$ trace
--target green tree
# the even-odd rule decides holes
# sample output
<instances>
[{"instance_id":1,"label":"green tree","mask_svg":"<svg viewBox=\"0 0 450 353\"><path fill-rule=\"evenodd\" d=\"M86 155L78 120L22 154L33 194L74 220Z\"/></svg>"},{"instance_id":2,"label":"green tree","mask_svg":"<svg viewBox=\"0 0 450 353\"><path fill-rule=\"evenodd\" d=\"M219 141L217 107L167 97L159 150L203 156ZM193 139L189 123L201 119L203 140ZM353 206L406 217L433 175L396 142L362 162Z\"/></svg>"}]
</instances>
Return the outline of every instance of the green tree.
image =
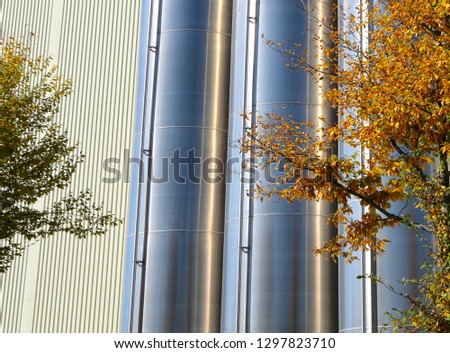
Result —
<instances>
[{"instance_id":1,"label":"green tree","mask_svg":"<svg viewBox=\"0 0 450 353\"><path fill-rule=\"evenodd\" d=\"M52 66L50 57L32 57L28 46L12 38L5 41L2 37L0 44L1 48L0 69L0 257L0 273L6 272L14 258L23 254L25 241L51 236L58 232L68 233L80 238L90 235L102 235L112 226L117 225L122 221L109 212L104 213L101 205L94 204L90 191L85 191L78 194L69 193L63 198L44 209L35 206L38 201L53 191L66 188L69 184L72 175L85 156L76 151L76 145L71 145L66 132L54 121L59 109L62 99L71 93L71 81L58 76L56 67Z\"/></svg>"},{"instance_id":2,"label":"green tree","mask_svg":"<svg viewBox=\"0 0 450 353\"><path fill-rule=\"evenodd\" d=\"M337 29L323 19L318 19L321 30L328 31L329 43L318 41L314 60L307 59L309 54L298 45L293 49L268 41L289 58L288 65L295 69L306 70L323 88L323 94L329 104L338 110L341 121L335 126L315 126L310 123L295 123L275 114L260 118L258 124L250 130L242 148L252 153L262 169L278 159L290 162L284 164L284 172L275 185L258 186L259 196L278 196L289 201L301 199L335 201L338 205L337 211L330 216L330 222L344 227L344 232L314 251L319 254L328 253L333 257L343 256L349 262L355 260L355 252L371 250L377 254L384 253L386 240L378 237L380 229L404 224L419 233L431 236L434 240L424 267L425 273L422 278L408 280L418 286L423 296L417 297L399 292L379 278L372 276L374 280L407 298L411 304L411 308L392 314L394 330L407 331L450 332L450 0L393 0L378 2L377 7L366 4L344 18ZM424 221L413 219L406 211L392 212L393 202L409 202L424 213ZM342 155L326 153L340 143L362 149L363 154ZM354 219L349 200L357 198L367 210L360 219ZM365 47L361 45L365 32L367 41Z\"/></svg>"}]
</instances>

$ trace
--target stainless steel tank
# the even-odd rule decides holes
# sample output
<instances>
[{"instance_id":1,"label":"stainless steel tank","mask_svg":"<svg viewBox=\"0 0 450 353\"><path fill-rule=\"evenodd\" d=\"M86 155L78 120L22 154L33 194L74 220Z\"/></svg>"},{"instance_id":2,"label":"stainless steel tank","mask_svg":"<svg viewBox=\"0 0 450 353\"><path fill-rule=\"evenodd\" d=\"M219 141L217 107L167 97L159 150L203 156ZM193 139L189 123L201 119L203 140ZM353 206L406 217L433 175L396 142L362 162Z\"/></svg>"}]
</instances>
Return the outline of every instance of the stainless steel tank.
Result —
<instances>
[{"instance_id":1,"label":"stainless steel tank","mask_svg":"<svg viewBox=\"0 0 450 353\"><path fill-rule=\"evenodd\" d=\"M323 202L296 202L291 204L274 198L261 202L250 197L256 182L265 176L261 169L251 176L240 168L251 155L240 155L237 146L245 127L253 122L244 121L240 115L244 112L253 112L260 115L277 111L297 121L312 120L319 123L318 116L323 115L330 124L336 123L336 113L324 104L319 88L305 72L286 70L282 55L267 45L261 37L288 44L299 42L314 55L313 33L325 36L317 26L312 15L290 0L236 0L234 5L229 145L229 157L225 225L225 236L222 314L222 331L229 332L338 332L338 278L337 265L331 261L313 254L312 249L336 234L336 229L327 223L327 218L335 205ZM318 7L316 15L332 19L334 1L310 2Z\"/></svg>"},{"instance_id":2,"label":"stainless steel tank","mask_svg":"<svg viewBox=\"0 0 450 353\"><path fill-rule=\"evenodd\" d=\"M298 121L316 120L319 115L325 116L329 125L337 122L336 113L324 104L319 87L304 72L286 70L282 55L264 43L263 37L289 45L298 41L314 55L313 33L326 40L326 33L316 26L314 16L336 19L333 7L337 1L241 0L230 0L143 0L140 66L134 159L130 161L133 172L129 218L123 318L123 330L127 332L237 332L336 332L376 332L387 321L384 311L408 306L407 301L370 281L355 279L360 274L375 273L395 285L397 279L420 276L420 259L426 256L426 250L411 231L403 227L385 230L380 236L392 239L386 254L372 262L371 254L360 254L361 260L351 265L340 264L338 282L337 264L312 254L312 249L337 233L325 220L336 205L323 202L298 202L290 204L278 199L261 202L252 198L255 183L269 176L259 169L252 175L242 168L252 156L240 154L239 143L245 128L254 124L254 120L243 121L241 114L248 111L260 116L275 111ZM343 0L339 2L353 12L360 1ZM357 217L364 211L356 200L352 203ZM314 15L302 8L302 4L318 7ZM226 201L224 195L223 171L227 172ZM351 154L348 146L340 145L340 153ZM227 145L228 127L228 163L224 167ZM231 19L233 15L233 33L231 50ZM231 54L231 83L229 79L230 50ZM225 244L222 238L225 220Z\"/></svg>"},{"instance_id":3,"label":"stainless steel tank","mask_svg":"<svg viewBox=\"0 0 450 353\"><path fill-rule=\"evenodd\" d=\"M220 313L225 193L224 168L226 156L228 116L229 75L232 2L227 0L154 0L149 5L149 41L147 47L146 71L147 81L143 112L143 127L138 130L139 154L143 161L140 168L143 180L134 196L136 200L135 229L131 234L133 269L129 270L129 298L126 303L131 313L128 317L128 330L135 332L218 332L220 328Z\"/></svg>"},{"instance_id":4,"label":"stainless steel tank","mask_svg":"<svg viewBox=\"0 0 450 353\"><path fill-rule=\"evenodd\" d=\"M392 285L396 291L416 296L420 296L417 286L410 284L404 286L399 282L403 279L417 279L423 274L421 267L428 251L424 244L432 242L429 236L423 235L419 236L412 230L402 225L394 228L384 228L378 233L379 238L390 240L383 255L375 257L371 251L357 253L360 260L347 265L341 259L339 269L340 319L339 332L379 332L385 330L389 331L391 319L385 312L395 313L393 309L404 309L410 306L409 301L380 284L375 284L371 279L357 279L356 276L374 274L388 285ZM364 9L365 1L355 0L340 0L341 9L340 24L346 27L349 14L365 16L357 8ZM400 202L394 203L390 211L395 214L399 213L411 215L413 219L419 222L423 221L423 214L414 208L413 200L404 203ZM355 200L350 203L353 209L355 219L360 218L364 210L359 201ZM366 50L370 36L368 30L360 32L361 49ZM353 154L356 149L341 143L340 152L343 156ZM360 157L364 158L364 152L359 147ZM377 3L377 0L372 0L371 4Z\"/></svg>"},{"instance_id":5,"label":"stainless steel tank","mask_svg":"<svg viewBox=\"0 0 450 353\"><path fill-rule=\"evenodd\" d=\"M385 254L377 258L376 265L377 275L383 280L392 285L396 291L403 293L407 293L413 297L417 297L421 295L416 284L410 284L404 285L400 283L403 279L418 279L425 273L421 267L428 256L430 250L429 245L432 249L433 239L429 234L418 234L413 230L404 225L393 228L385 228L380 232L379 237L389 239L391 242L387 244ZM410 307L410 302L406 298L394 293L383 286L378 285L377 292L377 308L376 306L378 331L385 329L390 330L391 318L385 314L388 312L395 313L393 308L401 310ZM401 212L405 214L409 214L415 221L424 223L422 212L414 208L411 200L409 203L397 203L389 210L392 212Z\"/></svg>"},{"instance_id":6,"label":"stainless steel tank","mask_svg":"<svg viewBox=\"0 0 450 353\"><path fill-rule=\"evenodd\" d=\"M386 252L379 256L374 257L371 252L357 253L360 260L347 265L341 260L339 273L340 283L340 319L339 332L377 332L390 331L391 318L385 313L389 312L395 314L394 309L402 310L411 306L410 302L405 298L393 292L383 285L374 283L371 279L356 279L360 275L376 274L387 285L392 285L397 292L409 294L414 297L420 295L418 288L415 284L401 285L402 279L418 279L423 273L421 267L428 253L428 248L424 245L433 243L431 238L424 234L420 236L406 226L402 225L394 228L386 228L380 231L378 235L381 239L385 238L390 240L386 247ZM394 213L399 212L411 215L416 221L420 221L422 217L421 213L408 204L398 202L389 210ZM355 219L361 216L361 207L356 200L353 204Z\"/></svg>"}]
</instances>

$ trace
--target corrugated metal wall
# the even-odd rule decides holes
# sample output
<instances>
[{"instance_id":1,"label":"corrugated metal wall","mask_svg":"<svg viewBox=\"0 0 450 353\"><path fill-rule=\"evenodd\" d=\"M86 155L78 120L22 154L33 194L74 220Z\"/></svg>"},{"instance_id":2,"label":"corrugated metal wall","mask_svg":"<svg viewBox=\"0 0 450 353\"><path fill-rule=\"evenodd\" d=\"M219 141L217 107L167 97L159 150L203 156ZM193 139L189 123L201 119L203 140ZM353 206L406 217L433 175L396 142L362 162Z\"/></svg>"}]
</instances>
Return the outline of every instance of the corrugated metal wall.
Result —
<instances>
[{"instance_id":1,"label":"corrugated metal wall","mask_svg":"<svg viewBox=\"0 0 450 353\"><path fill-rule=\"evenodd\" d=\"M73 179L71 189L77 191L89 188L96 195L96 201L103 201L106 209L125 219L128 201L128 187L123 178L117 183L109 184L102 182L102 177L108 178L113 176L102 170L102 162L107 158L117 158L121 161L111 166L121 170L123 176L124 153L131 148L135 110L135 98L140 12L140 0L3 0L3 35L26 39L30 31L37 34L31 42L35 54L51 54L63 75L72 78L74 83L73 94L65 100L59 118L73 141L78 141L86 157ZM62 235L39 241L30 247L23 257L15 261L9 272L0 279L0 332L115 332L119 330L122 291L125 224L102 237L78 240Z\"/></svg>"}]
</instances>

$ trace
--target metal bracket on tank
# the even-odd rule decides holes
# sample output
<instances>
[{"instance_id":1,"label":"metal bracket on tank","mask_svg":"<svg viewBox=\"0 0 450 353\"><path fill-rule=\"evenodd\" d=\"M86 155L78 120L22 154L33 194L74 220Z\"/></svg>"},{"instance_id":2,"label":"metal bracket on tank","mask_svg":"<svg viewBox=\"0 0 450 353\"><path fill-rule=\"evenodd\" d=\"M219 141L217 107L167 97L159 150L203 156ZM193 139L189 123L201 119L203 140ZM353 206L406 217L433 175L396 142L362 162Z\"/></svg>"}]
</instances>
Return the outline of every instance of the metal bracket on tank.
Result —
<instances>
[{"instance_id":1,"label":"metal bracket on tank","mask_svg":"<svg viewBox=\"0 0 450 353\"><path fill-rule=\"evenodd\" d=\"M151 52L155 53L158 52L158 48L155 46L150 46L149 48Z\"/></svg>"},{"instance_id":2,"label":"metal bracket on tank","mask_svg":"<svg viewBox=\"0 0 450 353\"><path fill-rule=\"evenodd\" d=\"M256 17L247 17L248 21L248 22L253 24L256 23L257 19Z\"/></svg>"},{"instance_id":3,"label":"metal bracket on tank","mask_svg":"<svg viewBox=\"0 0 450 353\"><path fill-rule=\"evenodd\" d=\"M149 156L151 155L151 150L149 149L143 149L142 151L144 155Z\"/></svg>"}]
</instances>

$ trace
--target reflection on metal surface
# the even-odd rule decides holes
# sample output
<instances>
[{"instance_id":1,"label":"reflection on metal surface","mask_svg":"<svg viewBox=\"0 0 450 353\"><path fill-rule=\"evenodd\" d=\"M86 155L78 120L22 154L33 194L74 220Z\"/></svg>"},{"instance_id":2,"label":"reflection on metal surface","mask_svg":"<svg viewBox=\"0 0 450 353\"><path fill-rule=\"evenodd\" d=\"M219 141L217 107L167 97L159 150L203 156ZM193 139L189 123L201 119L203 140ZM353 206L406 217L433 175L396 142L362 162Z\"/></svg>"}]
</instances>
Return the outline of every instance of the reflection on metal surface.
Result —
<instances>
[{"instance_id":1,"label":"reflection on metal surface","mask_svg":"<svg viewBox=\"0 0 450 353\"><path fill-rule=\"evenodd\" d=\"M387 283L393 285L399 292L407 292L413 296L419 295L417 288L412 285L403 286L397 282L403 278L411 279L420 277L422 261L427 255L427 250L414 232L403 225L393 229L389 228L382 229L378 235L381 239L385 238L391 240L387 245L386 253L375 258L371 252L359 253L360 260L350 264L345 264L341 260L339 268L339 293L340 297L339 304L339 332L380 332L384 324L389 324L390 318L384 313L393 312L393 308L401 310L409 306L408 300L390 291L383 286L377 285L370 279L356 279L360 275L375 274ZM394 204L390 211L395 214L402 210L406 214L410 214L418 223L423 218L422 214L410 204L398 203ZM357 7L364 8L362 0L340 0L340 4L346 13L361 16ZM355 219L360 218L364 210L356 199L352 204ZM369 39L368 30L364 29L361 33L361 49L367 48ZM341 155L350 155L355 152L355 148L343 144L340 148ZM359 148L361 156L365 158L367 153ZM340 21L345 20L341 16Z\"/></svg>"},{"instance_id":2,"label":"reflection on metal surface","mask_svg":"<svg viewBox=\"0 0 450 353\"><path fill-rule=\"evenodd\" d=\"M141 148L149 151L143 170L145 180L136 196L138 207L136 218L137 225L133 235L135 252L134 282L131 286L131 314L128 329L133 332L218 332L220 328L220 314L225 182L209 182L203 177L196 181L182 173L199 173L192 161L212 159L225 162L226 154L232 2L225 0L199 0L195 1L161 0L151 2L149 28L149 59L145 62L148 79L145 96L142 128L138 132L142 137ZM148 176L158 176L163 172L168 172L168 182L152 182ZM171 160L167 171L163 170L165 160ZM213 170L209 174L217 176L221 172Z\"/></svg>"},{"instance_id":3,"label":"reflection on metal surface","mask_svg":"<svg viewBox=\"0 0 450 353\"><path fill-rule=\"evenodd\" d=\"M405 286L399 283L402 279L417 279L424 273L422 268L423 260L427 258L429 249L425 246L425 242L432 243L431 239L429 235L423 235L423 240L411 229L403 225L392 229L388 228L380 231L379 238L388 238L391 242L387 244L386 253L377 258L376 273L385 281L391 284L400 292L405 292L415 297L420 296L417 286L413 284L409 284ZM394 308L401 310L407 308L410 304L408 300L390 291L382 286L378 286L377 291L377 306L376 310L378 321L378 331L382 328L384 324L389 324L391 320L385 313L388 311L392 313ZM413 206L412 202L406 204L398 202L394 204L390 211L395 213L402 210L408 214L415 220L423 223L423 214Z\"/></svg>"},{"instance_id":4,"label":"reflection on metal surface","mask_svg":"<svg viewBox=\"0 0 450 353\"><path fill-rule=\"evenodd\" d=\"M132 175L129 210L125 261L124 294L122 313L122 332L140 332L142 309L141 308L143 265L143 245L145 230L145 217L141 217L142 209L146 208L148 183L144 182L144 172L148 167L149 159L145 157L150 136L144 133L150 124L149 118L153 105L153 85L156 67L155 55L158 51L148 48L156 48L157 46L154 34L157 26L157 2L149 0L142 1L140 48L139 55L138 86L136 101L136 119L135 124L136 134L134 140L133 158L138 158L144 162L143 167L132 169Z\"/></svg>"},{"instance_id":5,"label":"reflection on metal surface","mask_svg":"<svg viewBox=\"0 0 450 353\"><path fill-rule=\"evenodd\" d=\"M222 330L226 332L335 332L338 328L337 305L337 265L313 255L312 248L321 244L335 234L335 229L327 224L327 216L334 206L326 203L305 202L292 204L273 199L261 203L245 195L252 192L253 184L241 185L239 178L232 174L237 171L229 171L232 182L227 186L227 197L225 229L224 276L222 312ZM293 6L293 1L242 1L235 1L234 16L229 140L230 144L229 156L236 156L235 142L243 136L243 121L240 115L245 111L263 115L274 110L288 114L294 119L303 121L324 115L329 123L334 123L336 119L334 112L323 104L319 89L305 73L286 71L279 53L268 47L261 39L261 33L267 38L277 40L290 39L312 48L314 46L306 32L308 27L314 26L314 22L307 12ZM331 17L333 1L320 2L319 16Z\"/></svg>"},{"instance_id":6,"label":"reflection on metal surface","mask_svg":"<svg viewBox=\"0 0 450 353\"><path fill-rule=\"evenodd\" d=\"M348 265L339 264L339 281L337 264L311 252L335 235L337 230L326 222L336 205L324 202L299 202L290 204L274 198L261 203L252 197L256 177L242 169L242 165L252 154L241 155L238 142L255 122L254 117L275 111L297 121L314 121L317 125L337 123L336 112L324 103L319 86L304 72L286 70L280 54L265 44L261 36L286 43L301 43L309 52L310 60L324 60L323 52L317 52L312 33L327 42L324 26L317 26L316 18L337 19L334 7L338 0L305 1L316 8L315 15L295 5L305 2L288 0L148 0L143 3L143 23L135 155L143 160L141 168L134 173L127 252L126 284L123 320L123 331L140 332L322 332L378 332L378 326L384 323L383 313L393 307L402 308L408 303L368 281L356 280L357 275L374 272L390 282L403 277L417 277L419 271L417 259L425 256L424 251L407 229L400 227L395 234L381 234L393 240L388 253L374 262L370 254L360 254L363 261ZM354 217L361 217L362 211L359 202L353 201ZM353 11L359 2L343 0L339 2ZM339 152L348 155L354 152L349 146L339 145ZM253 119L244 120L240 115L245 112L253 112ZM201 164L213 157L211 170ZM205 179L205 171L213 179ZM224 172L227 180L225 192Z\"/></svg>"}]
</instances>

